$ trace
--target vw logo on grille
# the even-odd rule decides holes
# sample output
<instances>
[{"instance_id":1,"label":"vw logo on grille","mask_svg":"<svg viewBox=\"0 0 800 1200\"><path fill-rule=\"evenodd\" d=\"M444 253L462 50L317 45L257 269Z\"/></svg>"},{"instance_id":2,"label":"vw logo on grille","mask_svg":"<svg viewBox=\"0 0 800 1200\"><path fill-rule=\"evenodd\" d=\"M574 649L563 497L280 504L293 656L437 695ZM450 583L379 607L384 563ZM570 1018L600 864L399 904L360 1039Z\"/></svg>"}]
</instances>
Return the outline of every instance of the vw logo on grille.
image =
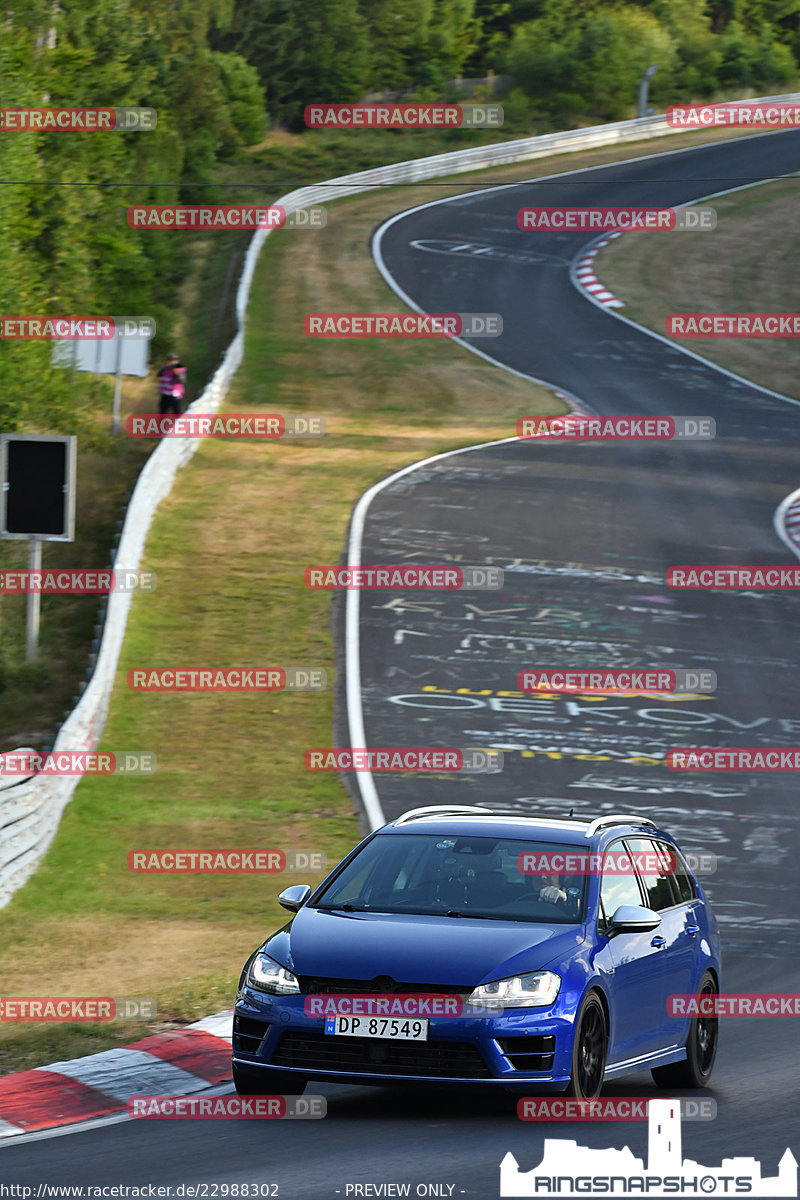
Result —
<instances>
[{"instance_id":1,"label":"vw logo on grille","mask_svg":"<svg viewBox=\"0 0 800 1200\"><path fill-rule=\"evenodd\" d=\"M392 977L386 976L378 976L371 981L376 987L379 992L387 994L394 994L396 991L396 982Z\"/></svg>"}]
</instances>

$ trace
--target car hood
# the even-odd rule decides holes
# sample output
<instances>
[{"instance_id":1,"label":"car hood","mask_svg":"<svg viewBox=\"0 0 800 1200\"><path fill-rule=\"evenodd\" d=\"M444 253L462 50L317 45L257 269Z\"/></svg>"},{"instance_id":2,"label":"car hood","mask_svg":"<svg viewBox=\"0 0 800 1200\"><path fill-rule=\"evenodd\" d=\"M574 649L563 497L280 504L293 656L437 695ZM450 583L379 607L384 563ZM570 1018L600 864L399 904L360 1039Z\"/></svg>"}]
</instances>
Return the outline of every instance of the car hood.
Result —
<instances>
[{"instance_id":1,"label":"car hood","mask_svg":"<svg viewBox=\"0 0 800 1200\"><path fill-rule=\"evenodd\" d=\"M399 982L474 987L481 983L537 969L575 950L584 941L581 925L546 924L432 916L350 913L306 908L299 911L292 922L266 942L264 950L297 975L367 981L386 975Z\"/></svg>"}]
</instances>

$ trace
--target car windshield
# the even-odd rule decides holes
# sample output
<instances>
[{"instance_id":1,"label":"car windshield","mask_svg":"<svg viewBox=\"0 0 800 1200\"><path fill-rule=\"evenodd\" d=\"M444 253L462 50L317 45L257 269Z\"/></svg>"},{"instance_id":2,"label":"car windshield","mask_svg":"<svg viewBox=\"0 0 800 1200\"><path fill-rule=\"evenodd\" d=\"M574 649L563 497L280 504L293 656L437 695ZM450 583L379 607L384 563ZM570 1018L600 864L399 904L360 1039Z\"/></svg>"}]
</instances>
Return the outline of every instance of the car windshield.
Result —
<instances>
[{"instance_id":1,"label":"car windshield","mask_svg":"<svg viewBox=\"0 0 800 1200\"><path fill-rule=\"evenodd\" d=\"M411 833L375 835L312 904L311 908L430 915L544 923L574 924L583 920L587 877L557 870L574 846L500 837Z\"/></svg>"}]
</instances>

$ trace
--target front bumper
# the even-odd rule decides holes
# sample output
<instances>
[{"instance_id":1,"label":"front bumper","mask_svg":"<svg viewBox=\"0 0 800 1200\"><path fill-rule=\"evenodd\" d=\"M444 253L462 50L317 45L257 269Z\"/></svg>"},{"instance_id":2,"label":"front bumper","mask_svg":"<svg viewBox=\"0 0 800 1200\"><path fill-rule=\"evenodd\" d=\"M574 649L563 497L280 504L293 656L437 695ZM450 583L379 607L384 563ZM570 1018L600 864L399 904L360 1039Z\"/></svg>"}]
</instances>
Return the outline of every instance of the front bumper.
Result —
<instances>
[{"instance_id":1,"label":"front bumper","mask_svg":"<svg viewBox=\"0 0 800 1200\"><path fill-rule=\"evenodd\" d=\"M430 1018L428 1041L421 1042L325 1035L325 1017L308 1016L304 1011L305 996L271 996L245 987L239 994L234 1010L233 1059L240 1071L264 1077L265 1092L269 1090L269 1076L277 1070L316 1080L377 1084L398 1083L493 1084L524 1085L541 1092L560 1092L566 1089L571 1075L573 1024L572 1012L561 1010L560 999L548 1009L516 1009L497 1016Z\"/></svg>"}]
</instances>

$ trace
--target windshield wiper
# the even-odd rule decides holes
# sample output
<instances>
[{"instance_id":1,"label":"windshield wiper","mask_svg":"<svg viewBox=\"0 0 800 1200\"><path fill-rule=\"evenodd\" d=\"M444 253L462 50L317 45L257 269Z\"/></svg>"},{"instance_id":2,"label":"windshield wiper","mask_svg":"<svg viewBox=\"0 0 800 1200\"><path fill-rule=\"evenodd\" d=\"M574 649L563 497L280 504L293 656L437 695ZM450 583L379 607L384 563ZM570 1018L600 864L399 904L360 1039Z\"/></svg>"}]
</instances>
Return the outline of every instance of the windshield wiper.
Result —
<instances>
[{"instance_id":1,"label":"windshield wiper","mask_svg":"<svg viewBox=\"0 0 800 1200\"><path fill-rule=\"evenodd\" d=\"M349 903L340 904L324 905L320 904L313 907L325 911L337 910L349 912L360 912L369 911L365 908L359 907Z\"/></svg>"},{"instance_id":2,"label":"windshield wiper","mask_svg":"<svg viewBox=\"0 0 800 1200\"><path fill-rule=\"evenodd\" d=\"M454 918L467 918L476 919L497 920L514 919L500 916L492 916L484 914L471 912L463 912L452 909L445 911L444 916Z\"/></svg>"}]
</instances>

